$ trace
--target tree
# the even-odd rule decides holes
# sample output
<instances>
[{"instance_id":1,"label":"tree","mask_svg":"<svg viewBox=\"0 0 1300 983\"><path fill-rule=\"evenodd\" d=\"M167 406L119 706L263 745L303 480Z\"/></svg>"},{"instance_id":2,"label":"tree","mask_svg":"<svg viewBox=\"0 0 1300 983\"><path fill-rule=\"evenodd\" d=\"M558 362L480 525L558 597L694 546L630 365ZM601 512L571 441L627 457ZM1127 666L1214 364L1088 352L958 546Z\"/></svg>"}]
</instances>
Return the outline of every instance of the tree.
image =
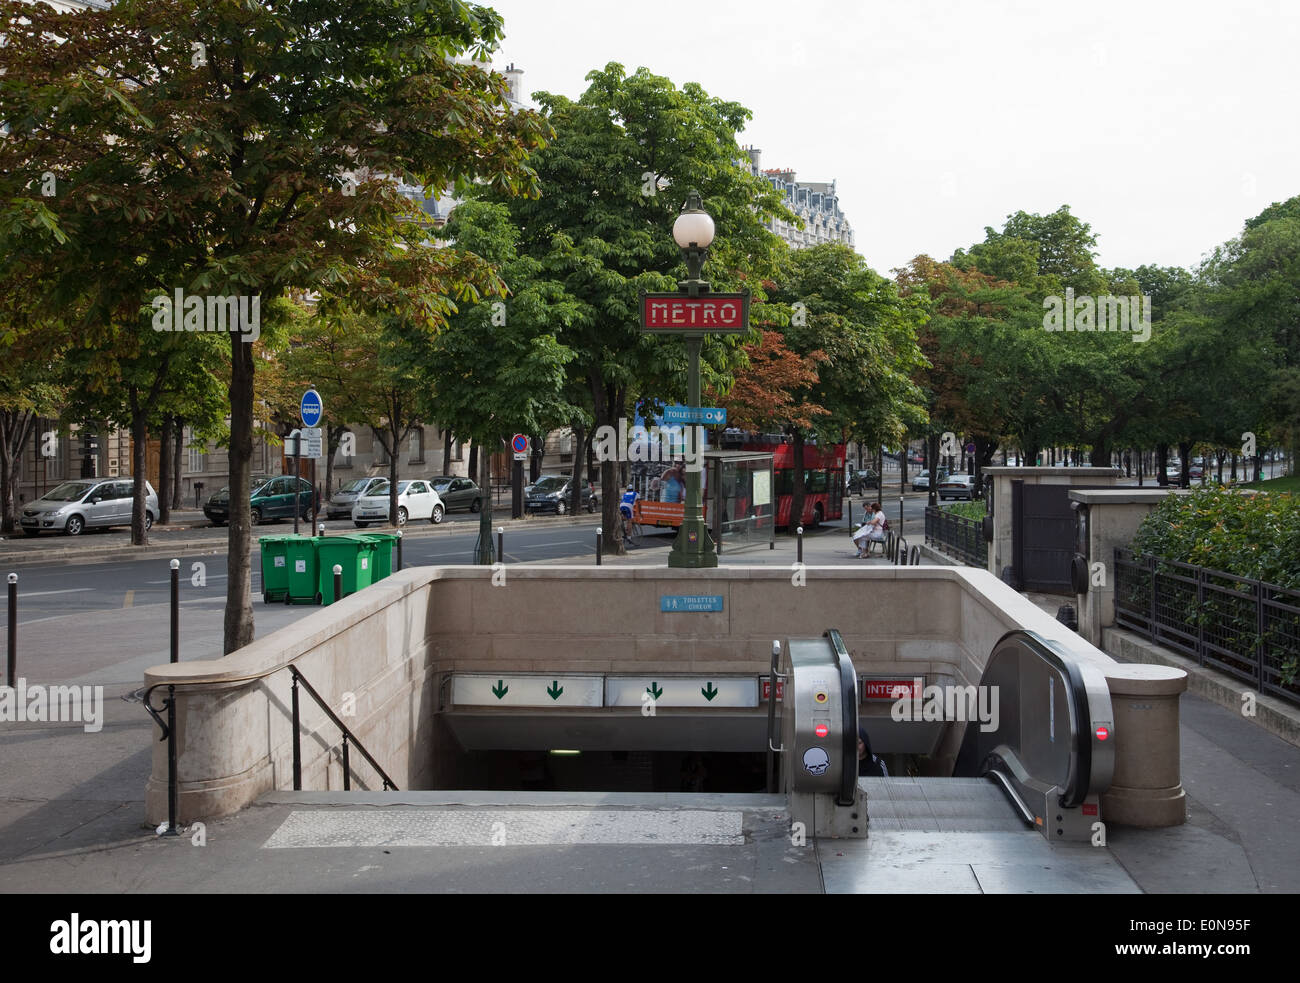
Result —
<instances>
[{"instance_id":1,"label":"tree","mask_svg":"<svg viewBox=\"0 0 1300 983\"><path fill-rule=\"evenodd\" d=\"M19 258L40 251L60 273L63 295L90 296L90 316L107 325L137 302L142 282L165 282L204 297L257 296L265 304L289 290L345 289L356 307L400 308L425 330L437 330L449 311L444 301L491 285L486 272L449 264L416 224L397 221L419 211L386 176L396 174L433 192L479 178L504 194L533 190L533 176L524 159L544 138L544 126L533 112L509 112L505 79L457 56L485 57L502 35L502 20L491 9L453 0L301 0L292 4L260 5L228 0L121 0L108 9L63 14L10 0L8 12L5 85L0 91L0 118L11 121L14 138L0 145L0 173L54 174L64 191L44 201L33 190L6 209L13 220L0 228L0 252ZM233 651L253 638L248 481L252 453L255 362L247 323L231 334L231 502L225 651Z\"/></svg>"},{"instance_id":2,"label":"tree","mask_svg":"<svg viewBox=\"0 0 1300 983\"><path fill-rule=\"evenodd\" d=\"M517 252L538 262L539 277L560 284L574 317L556 337L577 355L569 364L570 377L590 394L595 426L615 426L633 394L656 397L685 392L686 358L681 340L648 337L639 330L639 290L671 290L684 273L683 257L671 236L671 227L691 188L698 190L719 231L703 274L720 291L754 283L774 270L780 242L763 224L772 215L794 220L770 184L737 165L742 156L735 137L751 114L739 104L711 97L695 82L680 87L642 68L629 75L616 63L588 74L589 86L578 101L547 93L535 94L554 128L555 138L531 159L543 188L540 199L506 199L495 191L489 196L505 205L521 233ZM743 337L706 338L702 358L702 378L715 383L738 362ZM617 512L615 461L601 462L604 539L611 549L622 551L621 537L615 535Z\"/></svg>"},{"instance_id":3,"label":"tree","mask_svg":"<svg viewBox=\"0 0 1300 983\"><path fill-rule=\"evenodd\" d=\"M65 394L57 369L67 342L57 325L46 322L25 320L23 292L5 294L5 321L0 328L0 533L12 534L17 527L17 488L21 475L19 467L27 444L33 438L36 418L55 416Z\"/></svg>"}]
</instances>

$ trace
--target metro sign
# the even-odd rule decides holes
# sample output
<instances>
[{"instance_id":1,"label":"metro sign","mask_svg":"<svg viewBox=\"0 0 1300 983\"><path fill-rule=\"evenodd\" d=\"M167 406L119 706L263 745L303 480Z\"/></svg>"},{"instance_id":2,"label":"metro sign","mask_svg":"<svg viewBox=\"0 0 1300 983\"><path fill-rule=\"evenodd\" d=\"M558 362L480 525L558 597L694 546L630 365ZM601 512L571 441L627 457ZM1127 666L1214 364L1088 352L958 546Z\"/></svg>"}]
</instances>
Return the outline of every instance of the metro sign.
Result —
<instances>
[{"instance_id":1,"label":"metro sign","mask_svg":"<svg viewBox=\"0 0 1300 983\"><path fill-rule=\"evenodd\" d=\"M874 679L862 678L862 701L909 699L920 698L922 694L921 689L917 687L915 678L911 679Z\"/></svg>"},{"instance_id":2,"label":"metro sign","mask_svg":"<svg viewBox=\"0 0 1300 983\"><path fill-rule=\"evenodd\" d=\"M643 331L654 333L746 333L749 329L749 291L738 293L707 293L692 297L680 292L658 293L642 293L641 298L641 326Z\"/></svg>"}]
</instances>

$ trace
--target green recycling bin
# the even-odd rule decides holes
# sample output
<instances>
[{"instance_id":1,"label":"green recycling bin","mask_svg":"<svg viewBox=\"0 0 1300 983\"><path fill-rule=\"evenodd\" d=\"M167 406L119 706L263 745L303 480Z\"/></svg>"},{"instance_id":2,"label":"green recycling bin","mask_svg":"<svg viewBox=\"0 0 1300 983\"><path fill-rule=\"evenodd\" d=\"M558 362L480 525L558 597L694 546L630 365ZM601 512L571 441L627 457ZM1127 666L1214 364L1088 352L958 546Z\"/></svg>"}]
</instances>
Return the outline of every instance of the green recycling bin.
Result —
<instances>
[{"instance_id":1,"label":"green recycling bin","mask_svg":"<svg viewBox=\"0 0 1300 983\"><path fill-rule=\"evenodd\" d=\"M313 538L318 562L318 578L315 597L317 603L328 605L334 602L334 581L333 568L336 564L342 567L342 594L347 596L371 584L374 565L373 560L377 545L367 537L359 535L339 535Z\"/></svg>"},{"instance_id":2,"label":"green recycling bin","mask_svg":"<svg viewBox=\"0 0 1300 983\"><path fill-rule=\"evenodd\" d=\"M285 603L316 603L319 579L317 550L312 538L304 536L294 537L288 535L286 546L288 588L284 598Z\"/></svg>"},{"instance_id":3,"label":"green recycling bin","mask_svg":"<svg viewBox=\"0 0 1300 983\"><path fill-rule=\"evenodd\" d=\"M289 569L288 552L290 541L301 537L289 535L261 536L258 541L261 558L261 570L263 590L262 595L264 603L283 600L287 595L289 587Z\"/></svg>"},{"instance_id":4,"label":"green recycling bin","mask_svg":"<svg viewBox=\"0 0 1300 983\"><path fill-rule=\"evenodd\" d=\"M374 583L391 575L393 571L393 558L397 537L396 533L365 533L356 537L374 542L373 566L371 582Z\"/></svg>"}]
</instances>

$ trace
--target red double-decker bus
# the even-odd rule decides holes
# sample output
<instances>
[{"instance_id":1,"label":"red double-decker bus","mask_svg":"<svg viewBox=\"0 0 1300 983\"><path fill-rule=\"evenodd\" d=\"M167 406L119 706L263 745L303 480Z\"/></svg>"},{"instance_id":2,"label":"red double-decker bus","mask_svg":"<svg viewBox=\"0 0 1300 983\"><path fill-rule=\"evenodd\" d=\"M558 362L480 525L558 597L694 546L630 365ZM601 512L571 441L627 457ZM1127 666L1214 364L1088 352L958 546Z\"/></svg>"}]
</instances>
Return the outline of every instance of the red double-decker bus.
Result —
<instances>
[{"instance_id":1,"label":"red double-decker bus","mask_svg":"<svg viewBox=\"0 0 1300 983\"><path fill-rule=\"evenodd\" d=\"M845 444L830 445L804 444L804 465L805 493L801 524L809 528L823 521L840 519L843 515ZM794 478L794 448L790 438L780 435L738 434L734 432L723 435L721 446L724 451L750 451L771 453L773 472L777 527L786 527L790 524ZM639 496L636 507L637 521L649 526L676 527L682 522L684 506L675 491L668 501L662 500L658 482L633 479ZM749 499L741 494L735 498L724 520L746 515L752 511ZM709 468L705 468L703 503L705 518L709 519L711 496L708 489ZM708 451L706 461L713 455Z\"/></svg>"}]
</instances>

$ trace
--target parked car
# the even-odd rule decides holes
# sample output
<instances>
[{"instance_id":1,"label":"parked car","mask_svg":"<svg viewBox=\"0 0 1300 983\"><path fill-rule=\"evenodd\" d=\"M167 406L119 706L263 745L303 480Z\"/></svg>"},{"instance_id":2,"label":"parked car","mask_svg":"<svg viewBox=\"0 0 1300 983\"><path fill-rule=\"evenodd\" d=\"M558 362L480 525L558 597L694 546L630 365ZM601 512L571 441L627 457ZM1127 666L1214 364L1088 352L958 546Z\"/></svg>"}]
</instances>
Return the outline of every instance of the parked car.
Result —
<instances>
[{"instance_id":1,"label":"parked car","mask_svg":"<svg viewBox=\"0 0 1300 983\"><path fill-rule=\"evenodd\" d=\"M542 477L527 490L525 501L525 511L530 514L536 512L553 512L558 515L565 515L568 511L571 499L571 475L547 475ZM600 500L591 481L582 481L581 505L588 512L594 512Z\"/></svg>"},{"instance_id":2,"label":"parked car","mask_svg":"<svg viewBox=\"0 0 1300 983\"><path fill-rule=\"evenodd\" d=\"M480 512L483 501L483 494L479 486L471 478L454 476L437 476L428 480L441 499L447 511L466 507L472 513Z\"/></svg>"},{"instance_id":3,"label":"parked car","mask_svg":"<svg viewBox=\"0 0 1300 983\"><path fill-rule=\"evenodd\" d=\"M911 487L913 491L925 490L929 491L931 472L927 469L922 471L912 480ZM938 478L940 482L949 475L946 469L939 469Z\"/></svg>"},{"instance_id":4,"label":"parked car","mask_svg":"<svg viewBox=\"0 0 1300 983\"><path fill-rule=\"evenodd\" d=\"M305 518L310 517L313 502L316 498L313 486L305 479L288 475L276 476L253 476L250 480L250 522L256 526L267 520L292 518L294 514L294 492L296 484L298 501L298 515ZM203 510L206 517L216 526L224 526L229 520L229 487L225 486L211 496L205 504Z\"/></svg>"},{"instance_id":5,"label":"parked car","mask_svg":"<svg viewBox=\"0 0 1300 983\"><path fill-rule=\"evenodd\" d=\"M940 481L937 488L939 500L947 500L948 498L974 500L974 476L967 474L956 474L947 476Z\"/></svg>"},{"instance_id":6,"label":"parked car","mask_svg":"<svg viewBox=\"0 0 1300 983\"><path fill-rule=\"evenodd\" d=\"M78 535L86 528L129 525L131 521L134 489L133 479L120 477L112 479L84 479L65 481L39 498L22 506L19 524L26 536L37 536L42 531L62 532L67 535ZM145 529L149 529L159 516L159 503L154 487L146 481Z\"/></svg>"},{"instance_id":7,"label":"parked car","mask_svg":"<svg viewBox=\"0 0 1300 983\"><path fill-rule=\"evenodd\" d=\"M879 489L881 485L880 476L871 468L848 472L847 489L850 494L860 494L869 488Z\"/></svg>"},{"instance_id":8,"label":"parked car","mask_svg":"<svg viewBox=\"0 0 1300 983\"><path fill-rule=\"evenodd\" d=\"M402 527L411 519L427 519L435 525L443 521L446 509L437 492L424 480L410 480L397 482L397 524ZM385 480L367 495L358 499L353 508L352 518L356 527L365 528L372 524L388 522L390 501L390 483Z\"/></svg>"},{"instance_id":9,"label":"parked car","mask_svg":"<svg viewBox=\"0 0 1300 983\"><path fill-rule=\"evenodd\" d=\"M1193 464L1189 470L1189 478L1194 479L1201 479L1204 473L1204 467L1200 464Z\"/></svg>"},{"instance_id":10,"label":"parked car","mask_svg":"<svg viewBox=\"0 0 1300 983\"><path fill-rule=\"evenodd\" d=\"M329 500L326 504L325 511L328 519L333 519L350 517L354 506L357 499L371 493L373 489L388 480L379 476L355 478L341 487Z\"/></svg>"}]
</instances>

